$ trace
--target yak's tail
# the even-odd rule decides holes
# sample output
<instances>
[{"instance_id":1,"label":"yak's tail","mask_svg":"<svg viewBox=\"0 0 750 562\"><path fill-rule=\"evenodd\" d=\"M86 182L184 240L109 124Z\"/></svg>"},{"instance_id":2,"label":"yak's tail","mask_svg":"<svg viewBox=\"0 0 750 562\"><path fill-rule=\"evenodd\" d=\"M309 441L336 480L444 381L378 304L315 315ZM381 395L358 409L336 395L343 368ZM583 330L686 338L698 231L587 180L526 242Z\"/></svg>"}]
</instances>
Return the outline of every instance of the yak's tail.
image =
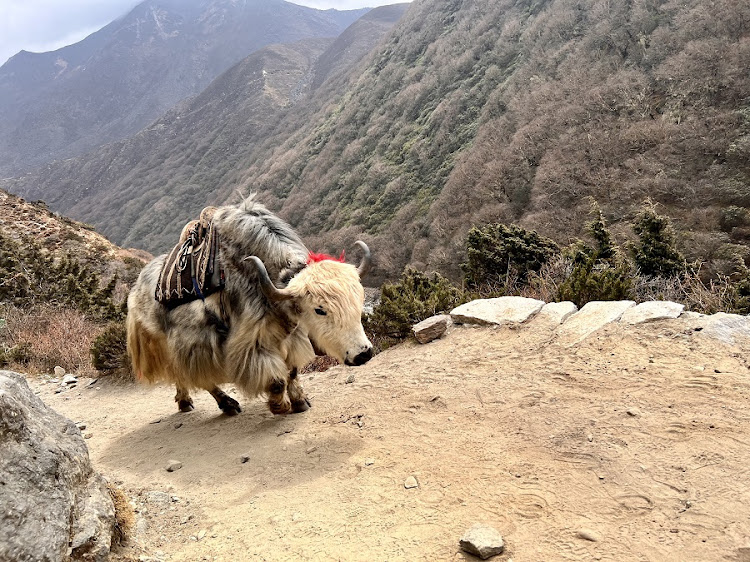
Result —
<instances>
[{"instance_id":1,"label":"yak's tail","mask_svg":"<svg viewBox=\"0 0 750 562\"><path fill-rule=\"evenodd\" d=\"M162 338L155 337L147 331L141 323L136 320L132 314L128 314L127 321L127 349L136 378L140 381L152 383L162 380L171 380L171 371L167 361L167 356L165 347L166 341Z\"/></svg>"}]
</instances>

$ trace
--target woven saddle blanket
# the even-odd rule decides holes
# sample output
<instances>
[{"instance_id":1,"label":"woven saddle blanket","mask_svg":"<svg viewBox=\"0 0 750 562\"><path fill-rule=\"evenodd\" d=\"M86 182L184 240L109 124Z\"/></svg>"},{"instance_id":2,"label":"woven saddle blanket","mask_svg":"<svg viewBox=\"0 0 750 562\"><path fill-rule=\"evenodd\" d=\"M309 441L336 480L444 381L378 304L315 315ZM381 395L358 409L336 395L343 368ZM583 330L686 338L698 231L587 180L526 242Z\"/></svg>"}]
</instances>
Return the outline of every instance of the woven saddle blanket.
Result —
<instances>
[{"instance_id":1,"label":"woven saddle blanket","mask_svg":"<svg viewBox=\"0 0 750 562\"><path fill-rule=\"evenodd\" d=\"M224 275L217 262L219 250L219 238L212 221L215 208L209 207L202 211L200 219L189 223L184 227L179 242L171 251L165 260L155 292L155 300L170 308L198 299L203 299L207 296L224 288Z\"/></svg>"}]
</instances>

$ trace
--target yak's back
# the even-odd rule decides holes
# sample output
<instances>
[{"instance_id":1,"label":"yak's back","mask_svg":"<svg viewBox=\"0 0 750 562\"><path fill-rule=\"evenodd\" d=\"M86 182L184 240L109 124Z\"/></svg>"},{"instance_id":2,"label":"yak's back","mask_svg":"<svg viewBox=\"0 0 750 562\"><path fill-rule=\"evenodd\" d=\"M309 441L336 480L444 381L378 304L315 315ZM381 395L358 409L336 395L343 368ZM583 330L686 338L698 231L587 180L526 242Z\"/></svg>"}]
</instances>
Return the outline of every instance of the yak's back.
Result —
<instances>
[{"instance_id":1,"label":"yak's back","mask_svg":"<svg viewBox=\"0 0 750 562\"><path fill-rule=\"evenodd\" d=\"M250 197L238 205L221 207L217 210L214 220L221 244L224 261L234 267L240 268L243 259L249 256L257 256L263 261L272 279L278 279L285 270L297 271L305 266L308 251L301 239L288 224Z\"/></svg>"}]
</instances>

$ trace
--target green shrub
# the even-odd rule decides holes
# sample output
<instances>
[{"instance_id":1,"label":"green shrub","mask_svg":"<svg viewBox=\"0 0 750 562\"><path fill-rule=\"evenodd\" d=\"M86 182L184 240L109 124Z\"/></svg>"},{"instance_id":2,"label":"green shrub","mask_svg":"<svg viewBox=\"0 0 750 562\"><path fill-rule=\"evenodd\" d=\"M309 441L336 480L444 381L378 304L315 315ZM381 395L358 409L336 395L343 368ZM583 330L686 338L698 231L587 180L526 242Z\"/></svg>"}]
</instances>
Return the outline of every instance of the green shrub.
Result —
<instances>
[{"instance_id":1,"label":"green shrub","mask_svg":"<svg viewBox=\"0 0 750 562\"><path fill-rule=\"evenodd\" d=\"M730 232L733 228L745 226L747 223L748 215L747 211L744 207L730 206L720 211L719 222L720 229L725 232Z\"/></svg>"},{"instance_id":2,"label":"green shrub","mask_svg":"<svg viewBox=\"0 0 750 562\"><path fill-rule=\"evenodd\" d=\"M0 347L0 368L10 364L27 364L33 359L33 353L31 344L27 342L24 342L7 349Z\"/></svg>"},{"instance_id":3,"label":"green shrub","mask_svg":"<svg viewBox=\"0 0 750 562\"><path fill-rule=\"evenodd\" d=\"M592 203L592 212L596 218L586 226L595 243L595 247L590 247L581 242L573 245L566 253L568 258L572 263L572 271L559 288L559 299L572 301L580 307L591 301L605 301L629 299L633 293L633 285L631 268L614 242L598 204Z\"/></svg>"},{"instance_id":4,"label":"green shrub","mask_svg":"<svg viewBox=\"0 0 750 562\"><path fill-rule=\"evenodd\" d=\"M613 264L607 261L596 260L594 253L588 248L579 248L573 259L573 266L571 274L560 286L559 293L559 299L573 301L579 308L591 301L607 301L628 299L632 297L633 284L630 269L624 260Z\"/></svg>"},{"instance_id":5,"label":"green shrub","mask_svg":"<svg viewBox=\"0 0 750 562\"><path fill-rule=\"evenodd\" d=\"M108 374L117 374L128 373L131 369L126 347L126 330L124 322L115 322L108 325L104 332L95 339L91 347L92 364L96 370Z\"/></svg>"},{"instance_id":6,"label":"green shrub","mask_svg":"<svg viewBox=\"0 0 750 562\"><path fill-rule=\"evenodd\" d=\"M467 262L461 265L467 285L472 288L487 284L500 284L504 286L510 275L523 283L530 271L538 272L551 257L559 253L559 247L551 240L518 226L496 223L473 228L468 232L467 247Z\"/></svg>"},{"instance_id":7,"label":"green shrub","mask_svg":"<svg viewBox=\"0 0 750 562\"><path fill-rule=\"evenodd\" d=\"M69 255L55 261L35 243L20 244L11 238L0 233L0 277L3 281L0 285L0 302L11 304L23 308L28 308L36 304L51 304L56 306L74 308L90 316L95 320L106 321L120 320L124 318L121 307L115 304L113 295L117 280L115 276L102 288L100 276L78 260Z\"/></svg>"},{"instance_id":8,"label":"green shrub","mask_svg":"<svg viewBox=\"0 0 750 562\"><path fill-rule=\"evenodd\" d=\"M407 266L398 283L393 284L387 283L383 285L380 302L365 320L365 328L377 338L395 340L400 340L409 336L413 325L433 315L450 310L463 302L462 292L445 278L436 273L428 275Z\"/></svg>"},{"instance_id":9,"label":"green shrub","mask_svg":"<svg viewBox=\"0 0 750 562\"><path fill-rule=\"evenodd\" d=\"M633 228L640 240L633 246L633 254L636 265L644 276L664 277L673 277L684 273L687 266L684 256L677 250L675 233L669 218L657 214L652 204L647 203L636 218L633 224Z\"/></svg>"}]
</instances>

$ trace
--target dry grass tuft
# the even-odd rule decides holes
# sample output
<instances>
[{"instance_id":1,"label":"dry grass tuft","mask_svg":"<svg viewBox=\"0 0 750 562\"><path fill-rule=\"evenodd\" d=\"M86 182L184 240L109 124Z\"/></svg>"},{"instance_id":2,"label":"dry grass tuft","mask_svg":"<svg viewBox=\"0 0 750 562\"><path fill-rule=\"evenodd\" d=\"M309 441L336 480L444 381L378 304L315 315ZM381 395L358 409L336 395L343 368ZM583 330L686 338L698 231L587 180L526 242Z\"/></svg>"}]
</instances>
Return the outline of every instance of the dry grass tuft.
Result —
<instances>
[{"instance_id":1,"label":"dry grass tuft","mask_svg":"<svg viewBox=\"0 0 750 562\"><path fill-rule=\"evenodd\" d=\"M325 355L327 356L318 356L301 370L301 374L316 372L323 372L335 366L339 365L339 363L335 358Z\"/></svg>"},{"instance_id":2,"label":"dry grass tuft","mask_svg":"<svg viewBox=\"0 0 750 562\"><path fill-rule=\"evenodd\" d=\"M135 514L124 492L109 482L107 486L115 508L115 523L113 531L112 544L118 546L125 545L134 530L135 524Z\"/></svg>"},{"instance_id":3,"label":"dry grass tuft","mask_svg":"<svg viewBox=\"0 0 750 562\"><path fill-rule=\"evenodd\" d=\"M49 373L57 366L61 366L67 371L83 376L96 376L96 371L91 363L90 350L91 344L103 329L101 324L94 322L78 311L66 308L61 309L48 305L39 305L28 309L22 309L12 306L3 307L0 314L5 320L5 326L0 332L0 342L9 348L16 346L24 346L28 348L28 362L21 364L9 364L9 368L26 372Z\"/></svg>"}]
</instances>

